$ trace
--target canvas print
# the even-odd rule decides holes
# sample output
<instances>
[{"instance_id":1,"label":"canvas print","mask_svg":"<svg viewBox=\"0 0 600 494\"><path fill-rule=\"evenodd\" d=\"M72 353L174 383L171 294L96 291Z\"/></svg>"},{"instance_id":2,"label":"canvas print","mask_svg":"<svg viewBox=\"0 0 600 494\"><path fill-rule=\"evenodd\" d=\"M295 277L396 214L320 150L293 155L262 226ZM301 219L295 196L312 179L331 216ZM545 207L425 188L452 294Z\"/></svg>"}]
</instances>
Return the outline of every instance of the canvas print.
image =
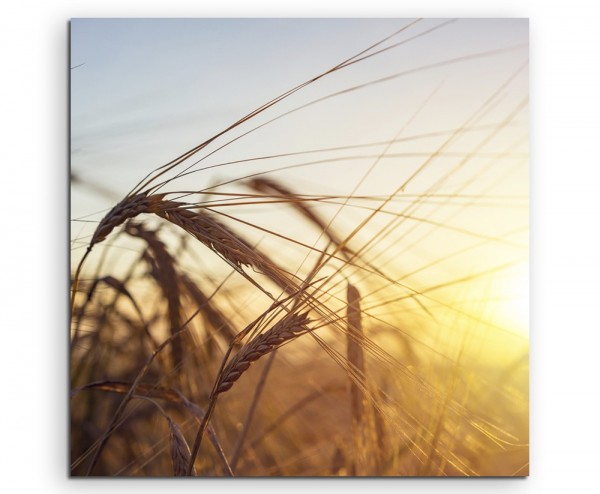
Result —
<instances>
[{"instance_id":1,"label":"canvas print","mask_svg":"<svg viewBox=\"0 0 600 494\"><path fill-rule=\"evenodd\" d=\"M432 477L527 476L529 472L529 290L528 19L88 19L70 21L70 397L70 474L74 477Z\"/></svg>"}]
</instances>

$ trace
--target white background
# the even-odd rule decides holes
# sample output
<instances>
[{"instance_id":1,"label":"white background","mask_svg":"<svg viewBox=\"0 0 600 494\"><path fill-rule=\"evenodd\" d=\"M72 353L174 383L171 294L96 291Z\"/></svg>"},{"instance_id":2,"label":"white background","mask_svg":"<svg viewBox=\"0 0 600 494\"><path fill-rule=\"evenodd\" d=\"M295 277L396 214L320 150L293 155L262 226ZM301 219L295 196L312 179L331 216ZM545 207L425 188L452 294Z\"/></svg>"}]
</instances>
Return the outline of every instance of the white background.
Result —
<instances>
[{"instance_id":1,"label":"white background","mask_svg":"<svg viewBox=\"0 0 600 494\"><path fill-rule=\"evenodd\" d=\"M137 489L147 493L174 489L185 492L210 491L300 492L339 489L344 491L411 492L600 492L596 475L600 458L600 387L598 383L600 351L600 239L598 215L600 211L598 144L600 140L600 8L591 1L464 1L385 2L381 0L334 2L319 0L285 2L286 7L267 1L223 1L209 5L182 0L131 2L112 0L79 2L5 1L0 10L0 101L2 185L2 248L0 259L1 398L0 489L5 492L126 492ZM68 19L72 17L121 17L319 16L344 17L529 17L531 38L532 178L531 281L531 478L524 480L436 479L364 480L264 480L191 482L106 480L91 481L67 478L67 328L68 184L67 177Z\"/></svg>"}]
</instances>

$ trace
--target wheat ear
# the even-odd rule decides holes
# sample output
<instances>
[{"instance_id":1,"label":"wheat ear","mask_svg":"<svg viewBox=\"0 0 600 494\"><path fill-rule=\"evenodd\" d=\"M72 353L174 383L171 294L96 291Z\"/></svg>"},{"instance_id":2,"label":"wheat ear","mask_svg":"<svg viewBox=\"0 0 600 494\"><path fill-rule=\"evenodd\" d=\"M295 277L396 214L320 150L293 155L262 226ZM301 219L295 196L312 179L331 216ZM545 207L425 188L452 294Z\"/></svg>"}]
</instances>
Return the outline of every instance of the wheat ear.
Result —
<instances>
[{"instance_id":1,"label":"wheat ear","mask_svg":"<svg viewBox=\"0 0 600 494\"><path fill-rule=\"evenodd\" d=\"M258 325L268 313L287 302L291 298L299 296L304 289L286 299L281 300L275 303L257 319L240 332L231 343L223 359L209 399L209 404L204 418L197 433L186 475L191 475L196 456L199 450L204 432L207 427L219 394L228 390L241 375L244 371L248 369L252 362L278 348L287 342L309 331L307 313L302 314L290 313L277 323L270 329L254 338L238 352L227 366L226 363L234 344L238 343Z\"/></svg>"},{"instance_id":2,"label":"wheat ear","mask_svg":"<svg viewBox=\"0 0 600 494\"><path fill-rule=\"evenodd\" d=\"M384 446L380 435L383 431L382 418L375 401L377 396L369 391L368 377L364 354L365 338L363 331L360 293L355 286L348 284L347 291L347 356L349 365L350 398L352 443L354 452L349 468L349 474L353 476L358 475L373 474L380 471ZM365 456L364 451L373 451L372 455Z\"/></svg>"},{"instance_id":3,"label":"wheat ear","mask_svg":"<svg viewBox=\"0 0 600 494\"><path fill-rule=\"evenodd\" d=\"M284 318L267 331L255 337L252 341L242 348L224 369L215 393L218 394L224 392L230 389L233 385L250 366L255 361L278 348L287 342L301 335L310 331L307 325L310 321L308 317L308 313L290 314Z\"/></svg>"},{"instance_id":4,"label":"wheat ear","mask_svg":"<svg viewBox=\"0 0 600 494\"><path fill-rule=\"evenodd\" d=\"M166 417L169 425L170 432L171 450L170 448L173 468L174 476L178 477L182 476L186 476L186 472L190 457L190 449L186 440L179 426L172 420L168 417ZM196 472L194 468L191 475L196 476Z\"/></svg>"}]
</instances>

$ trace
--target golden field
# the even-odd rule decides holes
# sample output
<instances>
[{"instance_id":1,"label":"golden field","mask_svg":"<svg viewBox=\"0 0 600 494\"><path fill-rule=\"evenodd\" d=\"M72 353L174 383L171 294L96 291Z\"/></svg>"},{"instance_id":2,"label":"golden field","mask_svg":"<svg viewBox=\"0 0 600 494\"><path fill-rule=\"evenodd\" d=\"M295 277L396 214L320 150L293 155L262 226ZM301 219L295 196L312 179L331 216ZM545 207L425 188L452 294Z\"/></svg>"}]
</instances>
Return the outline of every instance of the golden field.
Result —
<instances>
[{"instance_id":1,"label":"golden field","mask_svg":"<svg viewBox=\"0 0 600 494\"><path fill-rule=\"evenodd\" d=\"M346 55L332 61L306 47L293 58L275 38L267 38L274 54L292 65L261 68L250 57L235 82L244 90L219 99L224 109L195 141L178 127L137 127L140 134L126 139L117 124L132 118L131 106L122 105L123 116L105 122L110 148L90 152L92 139L80 137L78 129L95 129L78 117L88 110L78 97L88 63L72 70L71 375L71 475L76 476L525 476L529 474L528 207L529 202L527 22L519 20L396 20L363 22L372 42L352 38L339 20L326 32ZM327 21L304 21L268 33L273 37L300 27L322 33ZM243 51L246 22L238 33L221 19L229 43ZM143 101L143 108L163 105L176 114L177 100L156 97ZM222 67L214 61L202 84L221 85ZM179 73L173 58L167 58L174 94ZM195 90L207 105L214 101L193 84L180 91ZM142 33L159 25L135 25Z\"/></svg>"}]
</instances>

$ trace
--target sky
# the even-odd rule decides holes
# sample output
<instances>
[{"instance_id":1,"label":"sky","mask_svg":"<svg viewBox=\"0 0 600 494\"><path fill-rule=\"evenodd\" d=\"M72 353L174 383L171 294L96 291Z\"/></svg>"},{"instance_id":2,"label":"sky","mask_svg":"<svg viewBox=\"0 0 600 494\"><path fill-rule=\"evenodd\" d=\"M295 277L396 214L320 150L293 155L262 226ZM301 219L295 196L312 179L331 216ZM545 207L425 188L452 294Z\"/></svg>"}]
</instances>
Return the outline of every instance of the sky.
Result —
<instances>
[{"instance_id":1,"label":"sky","mask_svg":"<svg viewBox=\"0 0 600 494\"><path fill-rule=\"evenodd\" d=\"M187 150L273 97L344 60L409 23L408 19L72 19L71 24L71 66L76 67L71 74L71 165L74 172L111 187L119 194L123 194L138 176ZM408 105L421 104L433 87L446 78L443 90L444 104L436 106L438 126L455 123L451 116L466 96L477 104L474 93L480 92L483 98L492 84L483 81L527 58L526 48L491 60L488 65L462 64L460 80L442 69L405 78L396 85L382 85L366 93L364 99L352 100L348 120L363 121L363 125L346 126L341 133L338 120L331 117L341 109L333 105L321 105L322 111L304 111L305 120L295 116L296 128L314 128L315 119L328 120L335 132L322 127L310 137L283 138L280 133L289 130L279 123L278 144L270 143L269 150L311 143L320 144L343 143L370 134L381 138L383 128L392 132L390 105L396 105L404 114ZM361 82L441 60L527 42L528 20L468 20L462 19L388 52L350 68L339 76L319 82L312 94L320 96L341 86L338 81ZM394 40L400 40L441 24L443 20L431 19L422 21ZM246 157L261 143L249 142L238 152ZM426 125L431 126L431 119L422 118ZM115 184L115 175L125 177ZM350 104L340 99L342 108Z\"/></svg>"},{"instance_id":2,"label":"sky","mask_svg":"<svg viewBox=\"0 0 600 494\"><path fill-rule=\"evenodd\" d=\"M253 131L222 150L223 138L207 149L197 167L275 154L386 141L393 139L454 129L468 123L495 128L512 115L511 124L498 131L478 130L461 134L421 171L411 178L428 156L442 145L449 134L391 145L233 164L205 170L169 184L172 190L199 190L242 177L264 172L297 188L321 193L390 194L407 179L406 194L443 193L479 194L518 198L506 207L440 209L437 205L421 205L413 214L455 230L425 227L398 229L376 255L391 264L401 255L400 267L424 265L435 257L471 247L477 239L457 231L466 228L484 237L504 237L502 242L487 244L434 268L412 281L429 287L433 280L451 279L465 272L475 273L492 265L520 259L520 264L495 277L495 293L520 302L500 310L515 316L507 323L527 331L527 311L522 302L527 299L528 191L527 95L528 91L528 19L427 19L414 23L415 19L72 19L71 26L71 171L80 182L71 188L73 262L77 261L97 221L147 173L200 143L274 97L319 74L406 26L406 29L378 47L398 46L333 74L304 89L230 133L234 138L249 130ZM294 237L300 234L297 226L277 212L261 216L262 225ZM347 235L365 214L354 210L336 219L334 226ZM511 81L484 115L476 116L479 109L507 81ZM484 280L460 296L470 299L473 291L490 292L489 282ZM256 221L257 208L246 207L235 215ZM237 182L219 187L219 191L241 191ZM419 249L397 250L400 243L418 243ZM461 164L462 157L475 150L482 153ZM323 206L322 214L333 218L336 209ZM398 155L392 159L376 159L384 151ZM378 218L371 226L381 229L386 225ZM254 241L271 242L255 235ZM492 156L504 153L501 162ZM391 209L401 212L401 203Z\"/></svg>"}]
</instances>

